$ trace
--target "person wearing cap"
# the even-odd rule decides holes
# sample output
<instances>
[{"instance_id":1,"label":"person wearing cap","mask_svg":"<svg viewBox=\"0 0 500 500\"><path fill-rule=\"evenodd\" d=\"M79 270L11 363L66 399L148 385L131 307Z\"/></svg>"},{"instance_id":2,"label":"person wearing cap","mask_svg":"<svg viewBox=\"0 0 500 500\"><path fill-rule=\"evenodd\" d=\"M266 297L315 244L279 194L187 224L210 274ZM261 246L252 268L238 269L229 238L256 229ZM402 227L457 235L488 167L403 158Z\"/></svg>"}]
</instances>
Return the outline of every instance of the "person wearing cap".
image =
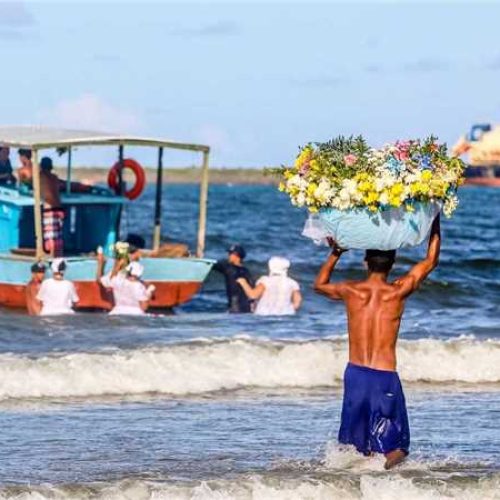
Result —
<instances>
[{"instance_id":1,"label":"person wearing cap","mask_svg":"<svg viewBox=\"0 0 500 500\"><path fill-rule=\"evenodd\" d=\"M41 302L37 298L41 285L44 279L46 270L46 266L41 262L37 262L31 266L31 279L26 286L25 292L26 296L26 304L29 315L39 315L42 307Z\"/></svg>"},{"instance_id":2,"label":"person wearing cap","mask_svg":"<svg viewBox=\"0 0 500 500\"><path fill-rule=\"evenodd\" d=\"M53 277L43 281L36 298L41 302L41 308L40 315L44 316L49 315L57 315L70 314L74 313L73 306L79 302L79 298L76 291L74 284L63 277L67 267L66 261L61 258L57 258L52 261L50 268L52 272Z\"/></svg>"},{"instance_id":3,"label":"person wearing cap","mask_svg":"<svg viewBox=\"0 0 500 500\"><path fill-rule=\"evenodd\" d=\"M269 275L259 278L254 289L243 277L237 280L249 298L258 301L254 311L258 315L294 315L299 308L302 302L299 283L287 276L290 265L290 261L284 257L274 256L269 259L268 263L269 271Z\"/></svg>"},{"instance_id":4,"label":"person wearing cap","mask_svg":"<svg viewBox=\"0 0 500 500\"><path fill-rule=\"evenodd\" d=\"M237 279L244 278L252 287L254 282L249 270L244 266L243 262L246 256L245 250L240 244L235 244L229 247L227 260L219 260L212 268L223 275L225 279L229 313L248 313L252 312L252 301L248 297L239 283Z\"/></svg>"},{"instance_id":5,"label":"person wearing cap","mask_svg":"<svg viewBox=\"0 0 500 500\"><path fill-rule=\"evenodd\" d=\"M109 315L144 315L149 305L150 301L155 289L154 284L147 287L141 280L144 270L143 266L137 261L132 261L127 265L123 271L116 264L113 268L112 272L100 277L99 281L105 288L112 291L114 300L114 306ZM98 264L102 270L104 259L103 254L98 254Z\"/></svg>"}]
</instances>

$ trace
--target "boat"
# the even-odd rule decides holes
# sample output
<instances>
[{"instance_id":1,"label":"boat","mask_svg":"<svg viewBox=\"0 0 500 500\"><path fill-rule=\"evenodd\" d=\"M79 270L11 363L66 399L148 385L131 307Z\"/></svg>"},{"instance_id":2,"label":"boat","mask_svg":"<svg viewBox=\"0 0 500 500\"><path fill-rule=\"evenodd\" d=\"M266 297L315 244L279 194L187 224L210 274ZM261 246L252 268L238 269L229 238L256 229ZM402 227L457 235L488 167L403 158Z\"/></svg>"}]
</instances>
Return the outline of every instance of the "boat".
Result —
<instances>
[{"instance_id":1,"label":"boat","mask_svg":"<svg viewBox=\"0 0 500 500\"><path fill-rule=\"evenodd\" d=\"M75 283L80 300L76 309L94 311L111 309L113 305L112 296L96 280L97 253L99 246L108 257L107 264L109 270L112 263L114 245L124 236L120 234L120 222L123 210L137 194L138 184L128 191L123 175L125 167L138 167L135 172L140 178L141 166L125 156L127 146L157 148L156 188L153 218L154 225L152 250L140 260L144 267L144 280L157 288L150 303L150 311L169 310L190 300L200 289L215 261L204 258L208 187L209 146L168 140L89 131L71 130L37 126L18 126L14 127L0 127L0 147L29 149L32 153L33 176L32 185L0 185L0 306L12 308L26 308L25 287L31 276L30 268L36 261L50 262L50 255L43 249L42 206L39 159L43 150L55 150L67 156L66 180L60 182L61 204L65 214L63 227L64 257L68 264L66 277ZM161 257L161 222L163 171L163 152L166 148L201 153L201 163L199 209L196 248L194 255L185 257ZM72 181L72 152L83 146L117 148L117 161L108 180L112 187L86 186Z\"/></svg>"},{"instance_id":2,"label":"boat","mask_svg":"<svg viewBox=\"0 0 500 500\"><path fill-rule=\"evenodd\" d=\"M453 154L458 156L467 155L467 167L465 173L465 185L473 185L495 187L500 187L500 126L492 127L491 124L483 123L485 124L474 124L468 134L462 136L452 149Z\"/></svg>"}]
</instances>

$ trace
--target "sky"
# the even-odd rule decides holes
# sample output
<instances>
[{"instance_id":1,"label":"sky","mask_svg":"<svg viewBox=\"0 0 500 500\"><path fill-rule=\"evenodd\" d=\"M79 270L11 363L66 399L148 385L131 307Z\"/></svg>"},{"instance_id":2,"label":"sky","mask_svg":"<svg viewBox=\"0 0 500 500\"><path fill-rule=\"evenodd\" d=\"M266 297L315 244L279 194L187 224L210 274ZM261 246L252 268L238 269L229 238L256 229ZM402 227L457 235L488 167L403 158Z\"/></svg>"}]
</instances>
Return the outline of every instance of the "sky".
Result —
<instances>
[{"instance_id":1,"label":"sky","mask_svg":"<svg viewBox=\"0 0 500 500\"><path fill-rule=\"evenodd\" d=\"M207 144L212 147L212 165L233 167L266 166L290 163L300 146L310 141L323 141L337 135L363 134L374 147L388 141L434 134L451 145L476 122L500 123L500 2L319 2L170 2L46 2L36 1L0 2L0 55L2 62L0 121L2 125L33 124L128 133ZM198 160L192 153L167 157L176 164L190 164ZM93 163L110 162L110 152L91 157Z\"/></svg>"}]
</instances>

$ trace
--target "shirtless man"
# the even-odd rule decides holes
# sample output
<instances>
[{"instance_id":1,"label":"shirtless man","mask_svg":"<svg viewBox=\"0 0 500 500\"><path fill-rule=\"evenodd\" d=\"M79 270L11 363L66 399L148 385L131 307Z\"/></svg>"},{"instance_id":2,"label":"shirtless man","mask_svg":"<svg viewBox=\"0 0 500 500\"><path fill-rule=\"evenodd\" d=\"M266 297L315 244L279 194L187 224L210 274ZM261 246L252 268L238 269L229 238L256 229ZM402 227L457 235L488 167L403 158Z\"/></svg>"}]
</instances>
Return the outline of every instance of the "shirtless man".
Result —
<instances>
[{"instance_id":1,"label":"shirtless man","mask_svg":"<svg viewBox=\"0 0 500 500\"><path fill-rule=\"evenodd\" d=\"M414 292L438 264L441 240L440 231L440 221L439 216L433 221L426 258L417 264L404 276L393 282L388 282L388 276L395 260L395 251L366 250L365 260L368 270L368 278L362 281L329 282L333 270L344 250L340 248L331 239L332 252L318 274L314 285L315 291L331 299L344 301L347 308L349 341L349 361L344 376L344 395L339 434L340 443L354 445L359 452L369 455L375 452L384 454L386 458L385 468L389 469L404 460L409 451L410 433L404 395L396 368L396 355L395 348L406 299Z\"/></svg>"},{"instance_id":2,"label":"shirtless man","mask_svg":"<svg viewBox=\"0 0 500 500\"><path fill-rule=\"evenodd\" d=\"M31 270L32 276L26 287L25 294L26 292L26 302L28 313L31 315L39 315L41 311L42 305L40 301L37 298L41 285L45 277L46 267L42 262L37 262L31 266Z\"/></svg>"},{"instance_id":3,"label":"shirtless man","mask_svg":"<svg viewBox=\"0 0 500 500\"><path fill-rule=\"evenodd\" d=\"M53 164L51 158L47 157L43 157L40 162L40 188L43 201L43 215L42 220L43 230L44 250L53 257L59 257L63 255L63 237L64 211L61 205L61 201L59 192L60 188L60 179L52 172Z\"/></svg>"},{"instance_id":4,"label":"shirtless man","mask_svg":"<svg viewBox=\"0 0 500 500\"><path fill-rule=\"evenodd\" d=\"M53 257L59 257L63 255L63 234L64 214L59 193L61 181L53 172L53 164L50 157L43 157L40 162L40 189L43 202L42 218L44 250ZM30 150L20 149L19 155L22 166L19 170L20 181L31 185L33 176L33 170Z\"/></svg>"}]
</instances>

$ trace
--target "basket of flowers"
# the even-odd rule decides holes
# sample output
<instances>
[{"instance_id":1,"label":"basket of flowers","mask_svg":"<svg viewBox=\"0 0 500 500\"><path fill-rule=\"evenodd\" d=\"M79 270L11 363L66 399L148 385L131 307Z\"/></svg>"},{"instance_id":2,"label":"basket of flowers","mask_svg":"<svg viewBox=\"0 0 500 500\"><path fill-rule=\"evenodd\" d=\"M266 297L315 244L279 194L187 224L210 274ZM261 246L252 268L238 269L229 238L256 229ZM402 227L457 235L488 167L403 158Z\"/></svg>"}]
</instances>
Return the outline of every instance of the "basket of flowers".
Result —
<instances>
[{"instance_id":1,"label":"basket of flowers","mask_svg":"<svg viewBox=\"0 0 500 500\"><path fill-rule=\"evenodd\" d=\"M311 143L301 148L293 166L276 169L281 177L279 189L289 195L293 205L308 208L309 215L303 234L319 243L330 237L334 238L340 246L345 248L390 250L420 244L428 234L434 218L442 210L447 217L451 216L458 204L457 190L463 181L464 163L459 159L448 155L446 145L437 143L434 137L423 140L398 141L378 149L370 148L361 136L346 138L340 137L324 143Z\"/></svg>"}]
</instances>

